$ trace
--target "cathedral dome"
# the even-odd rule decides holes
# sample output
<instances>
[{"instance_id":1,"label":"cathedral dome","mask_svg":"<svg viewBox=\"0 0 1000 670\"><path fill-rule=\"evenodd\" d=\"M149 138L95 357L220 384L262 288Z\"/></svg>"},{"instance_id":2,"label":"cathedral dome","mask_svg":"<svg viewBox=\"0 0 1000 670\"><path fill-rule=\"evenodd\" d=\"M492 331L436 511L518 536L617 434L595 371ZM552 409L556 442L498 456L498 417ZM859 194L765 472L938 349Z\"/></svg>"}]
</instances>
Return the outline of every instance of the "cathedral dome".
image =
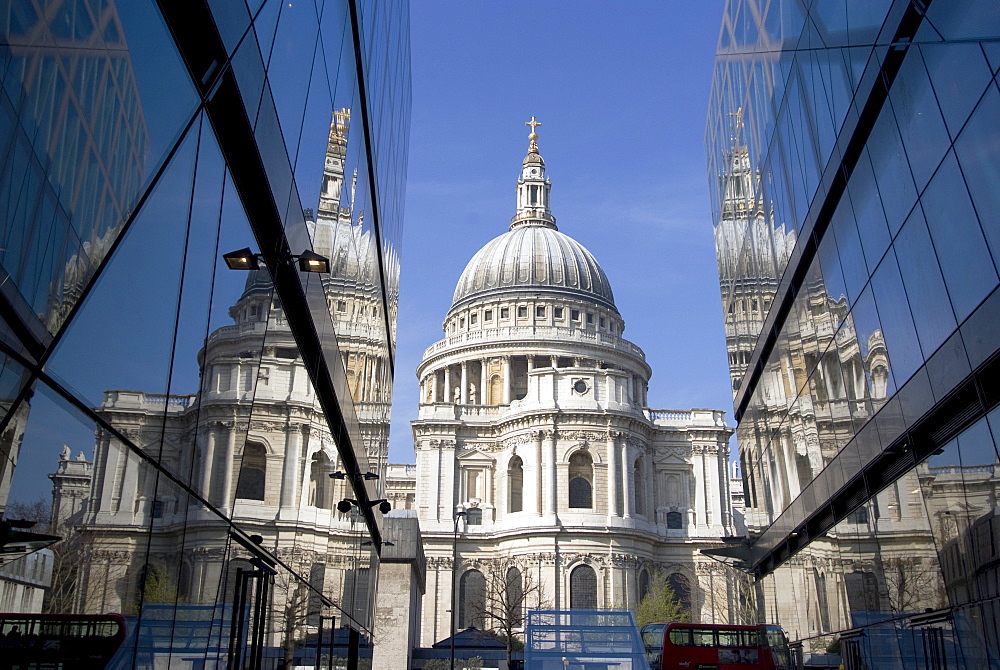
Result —
<instances>
[{"instance_id":1,"label":"cathedral dome","mask_svg":"<svg viewBox=\"0 0 1000 670\"><path fill-rule=\"evenodd\" d=\"M518 226L489 242L473 256L460 277L453 298L453 307L485 295L493 296L504 293L543 290L598 303L615 310L613 294L608 278L592 254L579 243L549 225L527 223Z\"/></svg>"},{"instance_id":2,"label":"cathedral dome","mask_svg":"<svg viewBox=\"0 0 1000 670\"><path fill-rule=\"evenodd\" d=\"M452 310L482 297L494 297L505 294L543 291L598 304L617 312L610 284L605 273L591 253L575 240L559 232L549 206L551 184L545 174L545 162L538 150L536 128L539 124L532 116L529 150L522 163L521 173L517 183L517 208L508 232L490 241L473 256L460 277L453 298Z\"/></svg>"}]
</instances>

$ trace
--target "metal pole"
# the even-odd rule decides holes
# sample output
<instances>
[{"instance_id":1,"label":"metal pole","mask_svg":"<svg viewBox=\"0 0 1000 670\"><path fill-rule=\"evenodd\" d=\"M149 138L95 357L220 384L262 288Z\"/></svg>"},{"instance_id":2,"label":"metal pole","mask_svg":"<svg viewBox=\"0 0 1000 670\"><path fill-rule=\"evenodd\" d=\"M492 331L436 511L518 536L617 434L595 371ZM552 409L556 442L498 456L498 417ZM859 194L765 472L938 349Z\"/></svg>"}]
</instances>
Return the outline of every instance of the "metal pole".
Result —
<instances>
[{"instance_id":1,"label":"metal pole","mask_svg":"<svg viewBox=\"0 0 1000 670\"><path fill-rule=\"evenodd\" d=\"M462 510L456 512L454 516L453 533L453 548L451 604L451 611L450 616L451 622L450 626L451 630L450 647L450 670L455 670L455 634L456 584L458 551L457 544L457 532L459 521L466 516L466 512Z\"/></svg>"}]
</instances>

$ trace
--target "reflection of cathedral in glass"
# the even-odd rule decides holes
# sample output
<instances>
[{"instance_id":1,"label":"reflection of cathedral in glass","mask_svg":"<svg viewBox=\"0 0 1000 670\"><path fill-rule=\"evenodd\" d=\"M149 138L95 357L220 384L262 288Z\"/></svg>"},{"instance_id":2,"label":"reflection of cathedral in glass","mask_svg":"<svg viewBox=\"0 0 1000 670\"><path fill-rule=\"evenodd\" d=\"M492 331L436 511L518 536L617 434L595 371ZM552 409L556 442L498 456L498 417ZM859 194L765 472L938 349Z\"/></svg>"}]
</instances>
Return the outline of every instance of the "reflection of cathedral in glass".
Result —
<instances>
[{"instance_id":1,"label":"reflection of cathedral in glass","mask_svg":"<svg viewBox=\"0 0 1000 670\"><path fill-rule=\"evenodd\" d=\"M141 0L11 0L0 5L0 405L0 612L122 614L127 620L121 667L245 667L243 663L300 666L303 656L332 656L332 620L345 653L363 655L372 648L382 534L418 533L413 519L383 519L379 497L385 486L385 464L410 94L407 1L351 0L359 11L287 12L284 3L256 3L257 11ZM354 53L333 69L309 65L322 54ZM411 555L385 569L405 573L419 558ZM318 655L304 648L320 635L330 648ZM399 664L394 652L378 655L382 670ZM332 272L316 273L322 263L314 257L330 256ZM412 490L405 487L392 500L404 507Z\"/></svg>"},{"instance_id":2,"label":"reflection of cathedral in glass","mask_svg":"<svg viewBox=\"0 0 1000 670\"><path fill-rule=\"evenodd\" d=\"M201 392L185 395L163 395L124 390L107 390L98 413L135 443L159 449L158 460L190 474L195 488L204 498L263 540L323 592L334 594L347 615L365 623L371 605L367 594L373 588L354 515L337 513L336 502L354 496L347 481L329 475L345 470L272 286L267 269L250 271L243 294L228 310L233 323L211 332L198 360L203 371ZM191 523L217 526L218 518L183 503L186 497L156 478L151 465L123 447L110 432L99 430L93 464L76 462L65 451L53 478L58 516L56 530L70 533L86 557L58 605L67 611L128 611L136 606L122 595L136 593L134 583L171 583L171 594L193 604L202 584L216 581L234 565L224 559L227 536L216 533L200 540L191 540ZM353 182L344 187L343 159L349 131L350 110L334 111L320 203L315 221L306 221L317 252L332 258L332 269L323 284L371 467L384 475L387 447L390 391L379 277L373 275L373 234L363 227L364 213L353 209ZM311 622L312 611L292 580L275 582L276 611L303 610L284 623L297 628ZM137 561L132 550L141 528L153 521L148 555Z\"/></svg>"},{"instance_id":3,"label":"reflection of cathedral in glass","mask_svg":"<svg viewBox=\"0 0 1000 670\"><path fill-rule=\"evenodd\" d=\"M837 13L818 3L800 10L748 0L730 0L720 36L707 137L717 252L739 445L748 536L744 545L715 552L754 576L758 620L780 623L796 642L802 663L815 654L847 668L998 667L1000 479L997 315L1000 311L995 175L1000 164L994 121L1000 101L987 48L997 36L978 20L987 5L894 5L887 15L864 3L845 3Z\"/></svg>"}]
</instances>

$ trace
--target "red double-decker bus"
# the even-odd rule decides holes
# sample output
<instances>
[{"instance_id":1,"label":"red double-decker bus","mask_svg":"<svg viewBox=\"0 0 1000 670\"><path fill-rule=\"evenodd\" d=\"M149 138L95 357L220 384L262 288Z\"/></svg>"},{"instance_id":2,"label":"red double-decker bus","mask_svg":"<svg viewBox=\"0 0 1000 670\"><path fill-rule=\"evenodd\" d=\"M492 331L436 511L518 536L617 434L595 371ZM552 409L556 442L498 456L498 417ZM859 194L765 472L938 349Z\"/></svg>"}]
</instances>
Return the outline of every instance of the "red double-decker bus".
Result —
<instances>
[{"instance_id":1,"label":"red double-decker bus","mask_svg":"<svg viewBox=\"0 0 1000 670\"><path fill-rule=\"evenodd\" d=\"M791 664L787 640L780 627L771 625L728 625L681 623L656 623L645 626L641 631L651 670L790 670Z\"/></svg>"},{"instance_id":2,"label":"red double-decker bus","mask_svg":"<svg viewBox=\"0 0 1000 670\"><path fill-rule=\"evenodd\" d=\"M103 669L121 646L126 636L126 622L122 616L115 614L96 615L32 614L17 613L13 614L0 614L0 666L17 668L23 670L78 669L82 670Z\"/></svg>"}]
</instances>

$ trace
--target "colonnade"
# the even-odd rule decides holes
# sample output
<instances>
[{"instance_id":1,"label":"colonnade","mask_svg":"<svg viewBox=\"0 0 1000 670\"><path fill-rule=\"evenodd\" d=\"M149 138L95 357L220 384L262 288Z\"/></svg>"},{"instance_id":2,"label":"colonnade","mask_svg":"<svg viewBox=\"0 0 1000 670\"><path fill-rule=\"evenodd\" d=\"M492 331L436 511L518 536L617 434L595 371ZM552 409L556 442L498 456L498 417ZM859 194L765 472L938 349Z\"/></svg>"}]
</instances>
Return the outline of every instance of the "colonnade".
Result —
<instances>
[{"instance_id":1,"label":"colonnade","mask_svg":"<svg viewBox=\"0 0 1000 670\"><path fill-rule=\"evenodd\" d=\"M554 369L581 368L587 362L600 369L605 363L577 356L542 355L527 354L518 356L509 355L486 357L449 364L429 371L420 379L420 398L423 403L452 403L466 405L509 405L512 399L514 366L524 366L525 372L550 367ZM645 405L646 399L645 383L637 375L632 375L628 392L630 398L639 398L639 405ZM571 365L559 365L561 358L573 361ZM612 383L609 378L607 393L612 396ZM499 390L492 389L494 380L500 385Z\"/></svg>"},{"instance_id":2,"label":"colonnade","mask_svg":"<svg viewBox=\"0 0 1000 670\"><path fill-rule=\"evenodd\" d=\"M387 363L385 357L378 354L354 351L342 351L342 355L345 369L348 373L348 379L353 402L386 402L392 386Z\"/></svg>"}]
</instances>

